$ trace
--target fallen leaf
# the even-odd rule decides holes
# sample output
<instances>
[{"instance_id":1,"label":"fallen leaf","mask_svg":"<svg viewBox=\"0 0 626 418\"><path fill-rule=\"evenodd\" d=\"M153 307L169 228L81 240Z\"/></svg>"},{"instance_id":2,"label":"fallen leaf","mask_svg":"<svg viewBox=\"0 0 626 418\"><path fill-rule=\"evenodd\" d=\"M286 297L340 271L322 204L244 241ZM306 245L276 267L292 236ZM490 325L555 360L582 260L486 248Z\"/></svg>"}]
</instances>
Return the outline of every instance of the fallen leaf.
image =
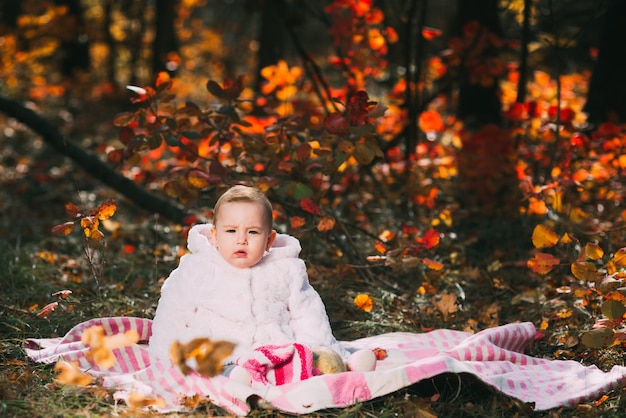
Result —
<instances>
[{"instance_id":1,"label":"fallen leaf","mask_svg":"<svg viewBox=\"0 0 626 418\"><path fill-rule=\"evenodd\" d=\"M369 295L365 294L359 294L354 298L354 302L355 306L362 310L366 312L370 312L373 308L373 301L371 297Z\"/></svg>"},{"instance_id":2,"label":"fallen leaf","mask_svg":"<svg viewBox=\"0 0 626 418\"><path fill-rule=\"evenodd\" d=\"M79 370L77 361L71 362L71 363L63 360L59 360L55 365L54 369L59 373L55 379L58 383L65 384L81 386L87 386L93 381L93 377Z\"/></svg>"},{"instance_id":3,"label":"fallen leaf","mask_svg":"<svg viewBox=\"0 0 626 418\"><path fill-rule=\"evenodd\" d=\"M174 341L170 347L170 357L174 365L178 366L185 375L189 374L193 370L204 376L211 377L218 375L223 369L223 362L233 351L236 345L231 342L222 340L214 342L207 338L196 338L183 345L178 341Z\"/></svg>"},{"instance_id":4,"label":"fallen leaf","mask_svg":"<svg viewBox=\"0 0 626 418\"><path fill-rule=\"evenodd\" d=\"M52 302L52 303L45 305L36 315L37 317L42 318L46 318L59 306L58 302Z\"/></svg>"}]
</instances>

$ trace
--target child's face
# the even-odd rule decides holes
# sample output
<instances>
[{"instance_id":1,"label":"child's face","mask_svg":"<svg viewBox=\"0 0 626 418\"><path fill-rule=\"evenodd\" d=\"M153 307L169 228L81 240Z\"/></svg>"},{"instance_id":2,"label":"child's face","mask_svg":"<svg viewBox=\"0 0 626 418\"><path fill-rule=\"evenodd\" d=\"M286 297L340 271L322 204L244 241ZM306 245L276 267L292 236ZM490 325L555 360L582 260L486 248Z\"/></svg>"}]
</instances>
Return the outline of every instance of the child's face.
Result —
<instances>
[{"instance_id":1,"label":"child's face","mask_svg":"<svg viewBox=\"0 0 626 418\"><path fill-rule=\"evenodd\" d=\"M273 243L276 236L276 231L270 231L268 226L264 224L263 207L261 203L253 202L228 202L221 206L218 219L211 232L217 249L222 256L229 264L239 268L248 268L258 263Z\"/></svg>"}]
</instances>

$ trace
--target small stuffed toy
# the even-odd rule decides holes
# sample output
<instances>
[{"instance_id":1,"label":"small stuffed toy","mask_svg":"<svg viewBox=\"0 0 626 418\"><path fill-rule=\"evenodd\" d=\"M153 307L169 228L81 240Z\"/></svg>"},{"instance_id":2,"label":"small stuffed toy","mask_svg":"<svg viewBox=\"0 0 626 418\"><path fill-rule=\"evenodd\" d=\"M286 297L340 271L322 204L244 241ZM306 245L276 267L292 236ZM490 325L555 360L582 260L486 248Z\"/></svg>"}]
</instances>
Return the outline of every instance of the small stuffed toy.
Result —
<instances>
[{"instance_id":1,"label":"small stuffed toy","mask_svg":"<svg viewBox=\"0 0 626 418\"><path fill-rule=\"evenodd\" d=\"M340 356L333 350L324 346L319 346L312 349L313 353L313 368L318 370L320 374L328 374L339 373L347 371L356 371L365 372L375 370L377 358L375 353L371 350L359 350L351 354L346 364Z\"/></svg>"}]
</instances>

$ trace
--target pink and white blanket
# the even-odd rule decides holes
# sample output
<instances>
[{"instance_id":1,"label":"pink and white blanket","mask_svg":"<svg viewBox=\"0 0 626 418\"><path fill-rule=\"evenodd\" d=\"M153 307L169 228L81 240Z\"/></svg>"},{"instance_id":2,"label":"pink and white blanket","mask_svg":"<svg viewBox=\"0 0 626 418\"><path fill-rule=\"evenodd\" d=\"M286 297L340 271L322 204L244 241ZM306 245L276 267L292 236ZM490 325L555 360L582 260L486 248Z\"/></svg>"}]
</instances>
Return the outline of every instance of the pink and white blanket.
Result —
<instances>
[{"instance_id":1,"label":"pink and white blanket","mask_svg":"<svg viewBox=\"0 0 626 418\"><path fill-rule=\"evenodd\" d=\"M532 323L515 323L485 330L474 334L444 329L421 334L400 332L379 335L342 343L348 350L381 348L387 351L387 358L377 361L376 371L317 375L301 381L280 385L254 383L249 386L221 375L209 379L194 373L185 376L176 367L165 367L158 361L151 360L146 345L141 343L148 341L151 333L151 320L131 317L115 317L89 320L74 327L64 337L27 340L26 353L34 362L53 363L60 359L78 361L80 369L101 380L104 386L116 389L116 398L125 399L132 393L163 398L166 406L159 410L164 412L182 409L181 396L202 395L236 415L246 415L250 410L249 399L261 399L264 404L288 413L301 414L328 408L344 407L385 395L423 380L444 373L470 373L504 394L535 405L535 410L545 410L561 406L571 407L583 401L592 400L613 389L626 384L626 367L614 366L610 372L604 372L593 366L584 366L574 361L545 360L526 355L522 352L535 338L536 332ZM81 334L85 329L96 325L103 326L108 336L135 329L140 335L140 344L113 350L117 361L111 369L103 369L86 358L87 348L81 342Z\"/></svg>"}]
</instances>

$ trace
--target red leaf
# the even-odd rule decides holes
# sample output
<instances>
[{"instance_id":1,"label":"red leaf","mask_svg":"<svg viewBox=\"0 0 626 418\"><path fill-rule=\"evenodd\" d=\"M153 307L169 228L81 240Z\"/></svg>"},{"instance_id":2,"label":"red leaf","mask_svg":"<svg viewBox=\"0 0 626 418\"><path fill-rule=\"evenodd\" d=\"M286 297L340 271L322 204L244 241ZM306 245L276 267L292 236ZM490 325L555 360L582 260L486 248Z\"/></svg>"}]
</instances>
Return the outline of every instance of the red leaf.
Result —
<instances>
[{"instance_id":1,"label":"red leaf","mask_svg":"<svg viewBox=\"0 0 626 418\"><path fill-rule=\"evenodd\" d=\"M320 214L320 210L318 206L310 199L309 198L305 198L300 201L300 207L305 211L314 215L316 215Z\"/></svg>"},{"instance_id":2,"label":"red leaf","mask_svg":"<svg viewBox=\"0 0 626 418\"><path fill-rule=\"evenodd\" d=\"M440 235L438 231L432 228L425 232L423 237L422 237L421 241L426 248L429 249L433 248L439 244L440 240Z\"/></svg>"},{"instance_id":3,"label":"red leaf","mask_svg":"<svg viewBox=\"0 0 626 418\"><path fill-rule=\"evenodd\" d=\"M426 26L422 28L422 35L425 39L430 40L431 40L442 35L442 31L439 29L434 28Z\"/></svg>"}]
</instances>

